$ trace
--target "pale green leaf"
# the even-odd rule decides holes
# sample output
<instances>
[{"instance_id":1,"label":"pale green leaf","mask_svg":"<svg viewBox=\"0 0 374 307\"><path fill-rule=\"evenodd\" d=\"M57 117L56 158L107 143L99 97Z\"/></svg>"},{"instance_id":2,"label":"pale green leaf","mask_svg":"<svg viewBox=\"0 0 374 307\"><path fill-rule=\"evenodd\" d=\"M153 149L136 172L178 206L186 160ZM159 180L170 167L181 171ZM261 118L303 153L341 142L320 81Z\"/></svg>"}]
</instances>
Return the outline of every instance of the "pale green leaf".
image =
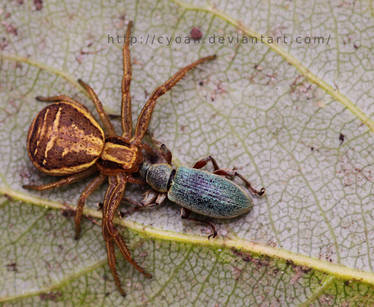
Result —
<instances>
[{"instance_id":1,"label":"pale green leaf","mask_svg":"<svg viewBox=\"0 0 374 307\"><path fill-rule=\"evenodd\" d=\"M373 81L374 13L369 1L257 2L216 1L209 3L173 1L4 1L0 6L0 190L3 195L0 199L0 302L9 305L101 305L198 306L373 305L374 301L373 247L374 227L372 208L374 202ZM73 220L65 206L74 206L87 181L49 192L36 193L21 188L26 183L45 183L56 179L37 172L27 157L25 142L29 124L43 106L34 96L64 94L74 97L92 110L92 105L76 81L80 77L93 87L109 112L119 114L122 67L121 45L128 20L134 20L133 44L131 48L133 67L132 95L135 120L150 92L180 68L203 56L216 53L218 57L214 62L204 64L190 73L169 93L160 98L148 131L172 150L175 164L191 165L200 158L212 154L224 168L235 167L258 188L266 187L266 197L254 200L254 209L247 215L231 221L216 221L219 239L207 240L207 228L180 220L178 207L170 203L158 209L137 213L117 221L136 260L154 276L152 280L146 279L118 256L118 269L127 297L122 298L116 288L108 267L96 203L101 202L106 187L94 193L88 203L80 241L73 240ZM287 35L288 43L273 44L265 38L263 42L236 42L243 35L257 38ZM199 27L203 34L201 42L186 41L193 27ZM295 38L324 37L325 42L297 43ZM139 187L129 187L133 197L141 197Z\"/></svg>"}]
</instances>

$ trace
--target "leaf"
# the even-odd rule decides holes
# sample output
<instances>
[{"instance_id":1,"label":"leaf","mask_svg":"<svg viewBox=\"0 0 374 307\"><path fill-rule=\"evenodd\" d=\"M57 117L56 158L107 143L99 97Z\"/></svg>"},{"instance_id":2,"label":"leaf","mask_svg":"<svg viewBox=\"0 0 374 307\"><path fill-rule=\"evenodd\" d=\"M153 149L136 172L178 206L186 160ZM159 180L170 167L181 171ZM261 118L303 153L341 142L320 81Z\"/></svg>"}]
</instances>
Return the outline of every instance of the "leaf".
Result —
<instances>
[{"instance_id":1,"label":"leaf","mask_svg":"<svg viewBox=\"0 0 374 307\"><path fill-rule=\"evenodd\" d=\"M0 6L0 72L0 190L4 196L1 200L0 301L9 305L46 304L50 303L82 305L218 305L372 305L374 277L372 264L374 163L372 86L371 35L373 9L365 2L327 3L323 1L283 3L240 3L224 1L205 4L163 0L119 3L75 2L14 1ZM92 110L92 105L75 80L80 77L92 86L111 113L119 113L120 89L122 70L121 46L126 22L131 19L135 22L132 47L133 77L131 91L133 99L133 118L137 117L149 92L183 66L205 55L216 53L219 59L202 65L189 74L169 93L159 99L148 131L172 150L176 164L191 165L200 158L211 153L223 167L235 167L257 187L266 187L266 198L255 200L254 209L247 215L231 221L215 221L220 237L215 240L207 240L207 229L180 220L177 206L169 203L160 209L137 213L117 221L136 260L155 277L151 280L146 279L118 256L118 271L128 296L124 299L118 294L107 265L96 204L102 200L104 188L93 194L87 205L82 238L78 241L73 240L73 221L67 205L74 206L87 181L49 192L35 193L22 189L22 184L51 182L56 179L37 172L27 157L25 144L28 127L42 106L34 97L63 93L79 100ZM185 42L193 26L199 28L204 36L200 42ZM292 42L274 44L265 38L287 35ZM243 36L256 37L258 42L228 42ZM324 37L325 43L306 43L305 37ZM131 196L141 197L137 186L129 187ZM298 36L305 42L296 43ZM173 44L166 42L173 36Z\"/></svg>"}]
</instances>

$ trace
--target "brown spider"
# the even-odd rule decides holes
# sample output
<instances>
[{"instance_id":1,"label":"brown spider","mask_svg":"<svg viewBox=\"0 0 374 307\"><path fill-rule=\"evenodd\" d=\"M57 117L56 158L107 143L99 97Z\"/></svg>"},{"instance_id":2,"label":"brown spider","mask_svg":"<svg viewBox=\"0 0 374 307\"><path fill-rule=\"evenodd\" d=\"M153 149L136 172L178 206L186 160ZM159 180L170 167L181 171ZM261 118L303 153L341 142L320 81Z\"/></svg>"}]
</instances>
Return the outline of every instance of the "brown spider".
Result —
<instances>
[{"instance_id":1,"label":"brown spider","mask_svg":"<svg viewBox=\"0 0 374 307\"><path fill-rule=\"evenodd\" d=\"M81 219L85 202L89 195L108 179L109 185L105 194L103 208L102 231L106 246L108 261L115 283L121 294L125 295L116 269L115 244L125 259L147 277L152 277L133 260L124 240L114 225L113 220L125 192L127 182L143 184L142 180L134 178L132 174L136 173L143 162L142 149L150 150L142 141L148 127L157 99L172 88L186 73L201 63L214 59L215 55L204 57L181 69L165 83L155 89L145 104L138 118L134 134L132 137L132 121L130 87L132 75L129 45L132 22L130 21L127 28L126 37L123 47L123 72L121 114L122 136L117 135L101 103L93 89L81 80L77 80L88 93L96 108L105 129L106 134L87 109L77 101L64 95L49 97L37 97L38 101L55 102L42 109L33 121L29 129L27 141L27 149L29 157L36 168L47 174L55 176L68 176L55 182L42 185L23 185L24 188L41 191L55 188L76 182L93 174L100 172L86 187L79 198L75 215L75 238L78 239L81 231Z\"/></svg>"}]
</instances>

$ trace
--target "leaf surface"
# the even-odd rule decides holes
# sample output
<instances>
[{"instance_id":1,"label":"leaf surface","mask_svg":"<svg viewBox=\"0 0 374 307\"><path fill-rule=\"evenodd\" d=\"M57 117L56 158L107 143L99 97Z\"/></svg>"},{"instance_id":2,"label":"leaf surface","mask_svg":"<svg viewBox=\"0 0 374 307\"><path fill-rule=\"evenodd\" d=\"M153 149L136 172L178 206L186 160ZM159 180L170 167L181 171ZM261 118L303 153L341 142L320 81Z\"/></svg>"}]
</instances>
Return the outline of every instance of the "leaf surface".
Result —
<instances>
[{"instance_id":1,"label":"leaf surface","mask_svg":"<svg viewBox=\"0 0 374 307\"><path fill-rule=\"evenodd\" d=\"M208 306L269 305L316 305L373 304L373 218L374 188L373 95L373 11L368 2L339 3L320 1L298 3L216 1L212 4L172 1L128 1L124 3L91 1L15 2L0 5L0 154L1 230L0 255L0 301L12 305L49 303L85 305L204 305ZM175 165L189 165L209 154L215 157L221 167L236 167L257 188L266 187L266 197L254 200L254 208L248 215L229 221L216 221L220 239L207 240L207 228L180 220L177 206L169 203L158 209L136 213L124 219L117 219L136 260L155 277L148 281L119 257L118 268L127 296L124 300L116 290L108 267L96 204L102 200L105 188L94 193L88 202L82 237L78 242L73 239L73 220L65 205L74 206L87 181L48 192L37 193L24 190L22 184L51 182L56 179L37 172L28 159L25 145L28 126L43 106L33 98L38 95L49 96L63 93L80 101L93 111L92 105L76 81L80 77L93 87L109 112L117 115L120 111L122 67L121 49L126 22L131 19L135 24L131 49L133 70L131 90L135 120L149 93L180 68L202 56L217 54L217 60L202 65L189 74L169 93L160 98L154 112L149 132L172 149ZM188 38L193 27L199 28L204 36L198 43ZM318 37L325 38L324 43L307 43L305 37ZM138 187L131 186L128 195L141 198ZM267 39L285 36L290 40L274 44ZM250 42L241 40L244 34Z\"/></svg>"}]
</instances>

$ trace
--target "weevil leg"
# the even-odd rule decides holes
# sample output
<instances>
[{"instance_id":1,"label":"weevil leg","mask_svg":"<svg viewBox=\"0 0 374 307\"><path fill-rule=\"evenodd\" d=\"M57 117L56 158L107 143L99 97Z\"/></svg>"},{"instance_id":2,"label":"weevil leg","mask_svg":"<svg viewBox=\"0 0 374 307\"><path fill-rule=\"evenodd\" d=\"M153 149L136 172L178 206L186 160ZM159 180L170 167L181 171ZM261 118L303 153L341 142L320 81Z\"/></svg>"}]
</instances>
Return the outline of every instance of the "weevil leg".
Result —
<instances>
[{"instance_id":1,"label":"weevil leg","mask_svg":"<svg viewBox=\"0 0 374 307\"><path fill-rule=\"evenodd\" d=\"M131 59L130 54L130 48L129 48L131 29L133 24L132 21L129 21L127 28L125 41L123 47L123 76L121 88L122 93L121 112L121 121L123 134L122 135L125 139L130 139L132 135L132 119L131 104L130 85L132 77Z\"/></svg>"},{"instance_id":2,"label":"weevil leg","mask_svg":"<svg viewBox=\"0 0 374 307\"><path fill-rule=\"evenodd\" d=\"M148 190L147 192L146 190L145 196L142 201L138 201L130 198L124 197L124 200L134 206L136 210L147 209L151 209L159 206L163 204L163 203L167 197L167 193L159 193L152 190Z\"/></svg>"},{"instance_id":3,"label":"weevil leg","mask_svg":"<svg viewBox=\"0 0 374 307\"><path fill-rule=\"evenodd\" d=\"M79 173L71 175L54 182L41 185L23 185L22 187L26 189L29 189L38 191L42 191L52 189L66 185L68 185L74 183L90 176L96 173L97 171L96 167L92 167L80 173Z\"/></svg>"},{"instance_id":4,"label":"weevil leg","mask_svg":"<svg viewBox=\"0 0 374 307\"><path fill-rule=\"evenodd\" d=\"M216 161L212 156L208 156L208 157L202 159L198 161L194 164L193 168L198 169L199 169L207 165L208 162L211 162L215 171L219 169L220 169Z\"/></svg>"},{"instance_id":5,"label":"weevil leg","mask_svg":"<svg viewBox=\"0 0 374 307\"><path fill-rule=\"evenodd\" d=\"M100 174L100 175L93 179L86 187L80 196L76 209L75 218L75 237L76 241L79 238L81 230L81 220L86 199L105 181L106 177L105 175Z\"/></svg>"},{"instance_id":6,"label":"weevil leg","mask_svg":"<svg viewBox=\"0 0 374 307\"><path fill-rule=\"evenodd\" d=\"M160 149L160 150L162 157L167 161L165 162L171 165L172 163L172 155L171 151L167 148L165 144L161 144Z\"/></svg>"},{"instance_id":7,"label":"weevil leg","mask_svg":"<svg viewBox=\"0 0 374 307\"><path fill-rule=\"evenodd\" d=\"M181 218L184 219L207 225L212 229L212 232L208 237L209 240L212 236L214 239L217 235L217 232L215 227L214 224L209 221L197 219L198 218L192 218L188 215L190 215L191 211L182 207L180 213Z\"/></svg>"},{"instance_id":8,"label":"weevil leg","mask_svg":"<svg viewBox=\"0 0 374 307\"><path fill-rule=\"evenodd\" d=\"M152 138L152 142L161 144L160 148L156 149L152 148L152 147L145 143L142 144L142 146L150 157L154 160L156 160L152 162L158 162L156 163L162 162L158 159L161 159L163 163L164 162L169 163L167 164L172 164L172 155L171 151L167 148L165 144L163 144L160 142L155 142Z\"/></svg>"},{"instance_id":9,"label":"weevil leg","mask_svg":"<svg viewBox=\"0 0 374 307\"><path fill-rule=\"evenodd\" d=\"M148 209L152 209L161 205L165 202L164 201L167 197L166 193L157 193L152 190L149 190L145 193L146 195L142 201L140 202L136 200L126 197L123 198L124 200L133 206L130 210L128 210L125 212L120 212L120 217L128 216L139 210Z\"/></svg>"},{"instance_id":10,"label":"weevil leg","mask_svg":"<svg viewBox=\"0 0 374 307\"><path fill-rule=\"evenodd\" d=\"M196 162L193 168L199 169L205 166L209 162L211 162L213 166L214 170L214 174L218 175L231 177L232 180L235 177L239 177L245 184L249 191L255 195L260 196L261 196L265 193L265 189L261 187L260 191L257 190L252 187L251 183L235 170L231 170L221 169L216 161L212 156L209 156Z\"/></svg>"},{"instance_id":11,"label":"weevil leg","mask_svg":"<svg viewBox=\"0 0 374 307\"><path fill-rule=\"evenodd\" d=\"M81 79L78 79L79 84L84 88L93 102L95 106L97 111L106 131L106 136L115 136L116 134L112 124L109 118L109 117L104 110L103 106L97 95L91 87Z\"/></svg>"},{"instance_id":12,"label":"weevil leg","mask_svg":"<svg viewBox=\"0 0 374 307\"><path fill-rule=\"evenodd\" d=\"M251 193L255 195L260 196L264 195L265 191L265 188L260 188L262 189L258 190L252 187L251 183L243 176L235 170L217 169L219 170L214 171L214 175L215 174L223 176L228 176L232 178L232 179L235 177L239 177L245 184L247 188Z\"/></svg>"},{"instance_id":13,"label":"weevil leg","mask_svg":"<svg viewBox=\"0 0 374 307\"><path fill-rule=\"evenodd\" d=\"M137 121L134 137L130 141L136 144L139 144L143 138L146 132L150 122L155 105L156 105L157 99L168 91L180 80L184 77L187 72L194 68L198 65L206 61L212 60L216 58L215 54L200 59L188 65L181 69L162 85L156 88L149 98L142 109Z\"/></svg>"},{"instance_id":14,"label":"weevil leg","mask_svg":"<svg viewBox=\"0 0 374 307\"><path fill-rule=\"evenodd\" d=\"M152 143L156 144L159 148L156 154L164 159L168 164L172 164L172 154L171 152L165 144L157 140L151 136L151 139Z\"/></svg>"}]
</instances>

